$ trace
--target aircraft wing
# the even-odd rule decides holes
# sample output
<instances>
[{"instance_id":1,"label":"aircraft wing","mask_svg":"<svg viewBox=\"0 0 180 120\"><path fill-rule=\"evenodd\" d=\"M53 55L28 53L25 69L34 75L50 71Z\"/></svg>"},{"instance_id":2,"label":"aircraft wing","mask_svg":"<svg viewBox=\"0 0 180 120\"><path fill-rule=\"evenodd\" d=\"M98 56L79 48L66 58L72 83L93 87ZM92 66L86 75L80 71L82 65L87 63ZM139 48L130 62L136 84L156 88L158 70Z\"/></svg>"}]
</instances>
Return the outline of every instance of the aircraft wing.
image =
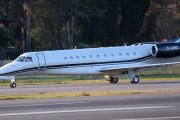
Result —
<instances>
[{"instance_id":1,"label":"aircraft wing","mask_svg":"<svg viewBox=\"0 0 180 120\"><path fill-rule=\"evenodd\" d=\"M153 67L167 66L172 65L179 64L180 62L175 62L171 63L167 63L155 64L142 65L136 66L129 66L125 67L127 66L120 67L116 66L118 67L110 68L103 68L101 71L101 72L106 73L119 73L125 71L133 70L134 71L142 71L148 69L155 68Z\"/></svg>"}]
</instances>

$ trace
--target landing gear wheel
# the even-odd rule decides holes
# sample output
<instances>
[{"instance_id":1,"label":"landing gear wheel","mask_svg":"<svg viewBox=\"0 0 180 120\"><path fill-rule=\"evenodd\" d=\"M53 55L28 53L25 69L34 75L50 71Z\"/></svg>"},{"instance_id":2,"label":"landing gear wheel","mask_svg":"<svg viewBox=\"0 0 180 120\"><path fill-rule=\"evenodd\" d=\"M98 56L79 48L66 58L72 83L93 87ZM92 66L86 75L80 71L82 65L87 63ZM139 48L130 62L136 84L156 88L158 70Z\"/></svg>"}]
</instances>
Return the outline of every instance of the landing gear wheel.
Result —
<instances>
[{"instance_id":1,"label":"landing gear wheel","mask_svg":"<svg viewBox=\"0 0 180 120\"><path fill-rule=\"evenodd\" d=\"M133 76L133 80L131 82L132 84L136 84L139 83L139 78L136 74L134 78Z\"/></svg>"},{"instance_id":2,"label":"landing gear wheel","mask_svg":"<svg viewBox=\"0 0 180 120\"><path fill-rule=\"evenodd\" d=\"M118 83L119 79L118 78L114 78L113 81L113 83Z\"/></svg>"},{"instance_id":3,"label":"landing gear wheel","mask_svg":"<svg viewBox=\"0 0 180 120\"><path fill-rule=\"evenodd\" d=\"M11 76L11 80L10 87L12 88L16 88L16 86L15 77L13 76Z\"/></svg>"},{"instance_id":4,"label":"landing gear wheel","mask_svg":"<svg viewBox=\"0 0 180 120\"><path fill-rule=\"evenodd\" d=\"M134 81L129 81L133 84L134 84Z\"/></svg>"},{"instance_id":5,"label":"landing gear wheel","mask_svg":"<svg viewBox=\"0 0 180 120\"><path fill-rule=\"evenodd\" d=\"M12 88L16 88L16 83L10 83L10 87Z\"/></svg>"},{"instance_id":6,"label":"landing gear wheel","mask_svg":"<svg viewBox=\"0 0 180 120\"><path fill-rule=\"evenodd\" d=\"M111 84L112 83L118 83L119 79L117 78L110 77L112 78L109 80Z\"/></svg>"}]
</instances>

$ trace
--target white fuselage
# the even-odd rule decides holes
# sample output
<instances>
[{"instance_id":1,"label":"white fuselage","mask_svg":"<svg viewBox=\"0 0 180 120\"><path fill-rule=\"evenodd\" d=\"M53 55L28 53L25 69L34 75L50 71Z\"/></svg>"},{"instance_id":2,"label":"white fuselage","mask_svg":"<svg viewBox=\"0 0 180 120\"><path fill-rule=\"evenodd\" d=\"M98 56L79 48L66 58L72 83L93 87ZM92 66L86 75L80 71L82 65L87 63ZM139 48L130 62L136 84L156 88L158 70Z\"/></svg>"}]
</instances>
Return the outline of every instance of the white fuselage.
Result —
<instances>
[{"instance_id":1,"label":"white fuselage","mask_svg":"<svg viewBox=\"0 0 180 120\"><path fill-rule=\"evenodd\" d=\"M18 61L16 60L0 68L0 75L3 76L15 76L19 75L40 74L47 74L70 75L89 75L112 74L122 74L121 72L117 73L105 73L100 70L102 70L110 68L138 66L153 64L174 62L179 62L179 57L165 59L153 57L151 51L153 44L144 44L142 45L127 46L111 47L93 48L85 49L63 50L50 51L32 52L25 53L20 56L20 57L24 59L24 61ZM26 57L30 57L32 60L31 62L25 61Z\"/></svg>"}]
</instances>

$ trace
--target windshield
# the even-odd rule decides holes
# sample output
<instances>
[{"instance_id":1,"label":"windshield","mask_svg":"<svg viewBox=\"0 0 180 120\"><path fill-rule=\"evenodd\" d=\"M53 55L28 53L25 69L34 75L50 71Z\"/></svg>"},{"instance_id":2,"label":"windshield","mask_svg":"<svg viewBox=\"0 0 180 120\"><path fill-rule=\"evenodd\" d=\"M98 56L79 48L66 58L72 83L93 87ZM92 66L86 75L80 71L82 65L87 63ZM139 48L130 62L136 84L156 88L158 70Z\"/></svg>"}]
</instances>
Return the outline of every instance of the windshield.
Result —
<instances>
[{"instance_id":1,"label":"windshield","mask_svg":"<svg viewBox=\"0 0 180 120\"><path fill-rule=\"evenodd\" d=\"M15 61L20 62L25 62L23 61L28 62L32 62L32 57L29 57L22 56L18 57Z\"/></svg>"},{"instance_id":2,"label":"windshield","mask_svg":"<svg viewBox=\"0 0 180 120\"><path fill-rule=\"evenodd\" d=\"M18 57L15 61L19 62L23 62L24 61L26 57L25 56L22 56Z\"/></svg>"}]
</instances>

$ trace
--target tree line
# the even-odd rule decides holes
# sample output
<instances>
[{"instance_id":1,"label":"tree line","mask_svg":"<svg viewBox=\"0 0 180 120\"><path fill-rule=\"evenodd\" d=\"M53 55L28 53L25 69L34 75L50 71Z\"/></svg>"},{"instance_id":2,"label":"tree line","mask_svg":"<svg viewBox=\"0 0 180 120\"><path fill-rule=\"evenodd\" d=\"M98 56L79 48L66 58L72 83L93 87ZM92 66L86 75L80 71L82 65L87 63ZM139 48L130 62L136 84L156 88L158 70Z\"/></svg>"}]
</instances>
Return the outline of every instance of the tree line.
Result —
<instances>
[{"instance_id":1,"label":"tree line","mask_svg":"<svg viewBox=\"0 0 180 120\"><path fill-rule=\"evenodd\" d=\"M178 0L133 0L135 1L129 0L1 0L0 3L0 59L7 59L8 50L25 52L30 51L48 50L67 49L91 47L99 47L121 45L147 41L158 41L167 37L167 39L177 37L180 35L179 29L177 26L179 17L177 17L179 4L180 4Z\"/></svg>"}]
</instances>

